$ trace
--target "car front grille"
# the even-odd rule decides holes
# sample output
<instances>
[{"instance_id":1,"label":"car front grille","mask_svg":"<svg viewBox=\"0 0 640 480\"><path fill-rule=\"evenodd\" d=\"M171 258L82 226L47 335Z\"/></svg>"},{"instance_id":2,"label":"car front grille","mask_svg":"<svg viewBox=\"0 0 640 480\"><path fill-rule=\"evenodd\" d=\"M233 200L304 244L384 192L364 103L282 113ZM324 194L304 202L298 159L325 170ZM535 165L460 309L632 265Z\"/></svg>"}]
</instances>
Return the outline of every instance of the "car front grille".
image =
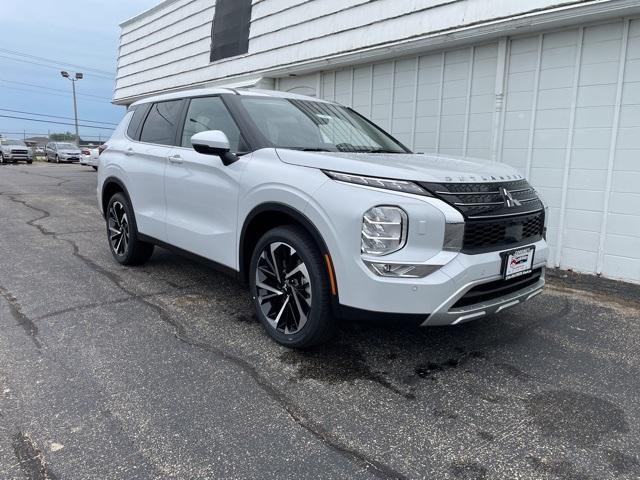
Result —
<instances>
[{"instance_id":1,"label":"car front grille","mask_svg":"<svg viewBox=\"0 0 640 480\"><path fill-rule=\"evenodd\" d=\"M26 150L13 150L12 148L11 153L11 154L20 155L27 155L28 153L28 151Z\"/></svg>"},{"instance_id":2,"label":"car front grille","mask_svg":"<svg viewBox=\"0 0 640 480\"><path fill-rule=\"evenodd\" d=\"M476 220L468 221L465 225L465 232L463 242L463 251L467 253L482 253L488 251L513 247L537 241L541 238L544 232L544 210L533 214L500 219Z\"/></svg>"},{"instance_id":3,"label":"car front grille","mask_svg":"<svg viewBox=\"0 0 640 480\"><path fill-rule=\"evenodd\" d=\"M465 219L465 229L462 252L472 254L481 253L515 247L540 240L544 234L545 211L543 205L535 191L525 179L505 182L469 183L421 183L421 185L434 195L455 208L462 213Z\"/></svg>"}]
</instances>

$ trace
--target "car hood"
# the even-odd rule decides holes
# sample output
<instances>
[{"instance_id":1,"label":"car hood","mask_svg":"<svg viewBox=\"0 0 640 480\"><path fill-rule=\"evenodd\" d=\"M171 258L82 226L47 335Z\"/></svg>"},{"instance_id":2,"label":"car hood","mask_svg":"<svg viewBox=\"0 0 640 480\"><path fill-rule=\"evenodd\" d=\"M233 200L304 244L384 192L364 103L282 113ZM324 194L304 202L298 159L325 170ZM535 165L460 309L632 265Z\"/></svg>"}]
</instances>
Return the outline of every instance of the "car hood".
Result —
<instances>
[{"instance_id":1,"label":"car hood","mask_svg":"<svg viewBox=\"0 0 640 480\"><path fill-rule=\"evenodd\" d=\"M505 164L475 158L433 154L380 154L336 152L304 152L297 150L277 149L277 154L283 162L291 164L346 173L356 174L394 179L442 183L474 183L516 180L525 178L513 168Z\"/></svg>"}]
</instances>

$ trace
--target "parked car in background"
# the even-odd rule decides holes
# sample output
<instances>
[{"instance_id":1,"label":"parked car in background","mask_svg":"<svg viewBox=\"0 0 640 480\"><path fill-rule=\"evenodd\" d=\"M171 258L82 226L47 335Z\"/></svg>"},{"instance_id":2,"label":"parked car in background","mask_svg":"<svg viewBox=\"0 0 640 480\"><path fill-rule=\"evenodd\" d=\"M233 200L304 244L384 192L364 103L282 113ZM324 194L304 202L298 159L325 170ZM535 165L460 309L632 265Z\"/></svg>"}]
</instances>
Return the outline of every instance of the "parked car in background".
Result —
<instances>
[{"instance_id":1,"label":"parked car in background","mask_svg":"<svg viewBox=\"0 0 640 480\"><path fill-rule=\"evenodd\" d=\"M500 312L538 295L545 284L545 265L550 252L545 239L546 207L527 180L510 165L469 158L414 153L361 115L336 103L287 93L255 90L204 89L166 94L134 103L100 154L97 195L106 223L107 240L114 258L123 265L137 265L148 260L157 244L204 259L248 283L257 316L272 338L289 347L308 347L328 339L338 317L383 318L395 323L404 317L421 325L456 325Z\"/></svg>"},{"instance_id":2,"label":"parked car in background","mask_svg":"<svg viewBox=\"0 0 640 480\"><path fill-rule=\"evenodd\" d=\"M0 139L0 163L16 163L19 161L23 161L29 164L31 164L33 160L33 152L22 140Z\"/></svg>"},{"instance_id":3,"label":"parked car in background","mask_svg":"<svg viewBox=\"0 0 640 480\"><path fill-rule=\"evenodd\" d=\"M56 162L54 163L67 162L76 163L80 161L81 153L79 147L74 144L66 142L51 142L46 145L45 152L47 162Z\"/></svg>"},{"instance_id":4,"label":"parked car in background","mask_svg":"<svg viewBox=\"0 0 640 480\"><path fill-rule=\"evenodd\" d=\"M43 156L45 155L45 151L43 147L35 147L34 152L35 155L38 156Z\"/></svg>"},{"instance_id":5,"label":"parked car in background","mask_svg":"<svg viewBox=\"0 0 640 480\"><path fill-rule=\"evenodd\" d=\"M80 164L82 165L94 167L94 170L98 170L99 149L96 147L88 146L90 147L82 147L81 150Z\"/></svg>"}]
</instances>

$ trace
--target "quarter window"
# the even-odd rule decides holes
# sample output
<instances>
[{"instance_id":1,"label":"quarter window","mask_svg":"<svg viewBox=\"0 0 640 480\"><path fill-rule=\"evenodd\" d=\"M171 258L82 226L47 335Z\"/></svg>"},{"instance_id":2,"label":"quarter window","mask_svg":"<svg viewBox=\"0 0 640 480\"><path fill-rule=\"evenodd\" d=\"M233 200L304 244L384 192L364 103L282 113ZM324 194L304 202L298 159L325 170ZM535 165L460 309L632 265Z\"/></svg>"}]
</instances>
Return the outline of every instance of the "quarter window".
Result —
<instances>
[{"instance_id":1,"label":"quarter window","mask_svg":"<svg viewBox=\"0 0 640 480\"><path fill-rule=\"evenodd\" d=\"M181 145L184 147L191 147L191 137L197 133L209 130L220 130L224 132L229 139L231 152L235 152L239 151L240 145L240 132L234 121L220 97L203 97L191 99L186 117L182 137Z\"/></svg>"},{"instance_id":2,"label":"quarter window","mask_svg":"<svg viewBox=\"0 0 640 480\"><path fill-rule=\"evenodd\" d=\"M127 129L127 136L132 139L136 140L138 139L139 129L140 125L143 120L145 115L148 110L148 105L141 105L135 108L134 113Z\"/></svg>"},{"instance_id":3,"label":"quarter window","mask_svg":"<svg viewBox=\"0 0 640 480\"><path fill-rule=\"evenodd\" d=\"M164 145L174 145L178 120L182 104L182 100L162 102L153 104L143 126L140 138L142 142L159 144Z\"/></svg>"}]
</instances>

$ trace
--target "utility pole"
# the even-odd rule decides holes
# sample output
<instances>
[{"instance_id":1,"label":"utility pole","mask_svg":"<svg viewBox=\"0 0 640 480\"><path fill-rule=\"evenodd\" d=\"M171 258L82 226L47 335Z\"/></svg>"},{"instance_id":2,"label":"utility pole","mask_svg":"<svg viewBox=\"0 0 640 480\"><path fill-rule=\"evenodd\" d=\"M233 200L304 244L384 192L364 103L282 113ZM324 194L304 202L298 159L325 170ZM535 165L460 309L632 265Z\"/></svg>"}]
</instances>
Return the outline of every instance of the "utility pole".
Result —
<instances>
[{"instance_id":1,"label":"utility pole","mask_svg":"<svg viewBox=\"0 0 640 480\"><path fill-rule=\"evenodd\" d=\"M77 104L75 83L83 78L83 73L76 73L72 76L66 71L61 71L61 76L71 81L72 83L73 100L74 110L75 126L76 142L79 146L80 140L78 122Z\"/></svg>"}]
</instances>

